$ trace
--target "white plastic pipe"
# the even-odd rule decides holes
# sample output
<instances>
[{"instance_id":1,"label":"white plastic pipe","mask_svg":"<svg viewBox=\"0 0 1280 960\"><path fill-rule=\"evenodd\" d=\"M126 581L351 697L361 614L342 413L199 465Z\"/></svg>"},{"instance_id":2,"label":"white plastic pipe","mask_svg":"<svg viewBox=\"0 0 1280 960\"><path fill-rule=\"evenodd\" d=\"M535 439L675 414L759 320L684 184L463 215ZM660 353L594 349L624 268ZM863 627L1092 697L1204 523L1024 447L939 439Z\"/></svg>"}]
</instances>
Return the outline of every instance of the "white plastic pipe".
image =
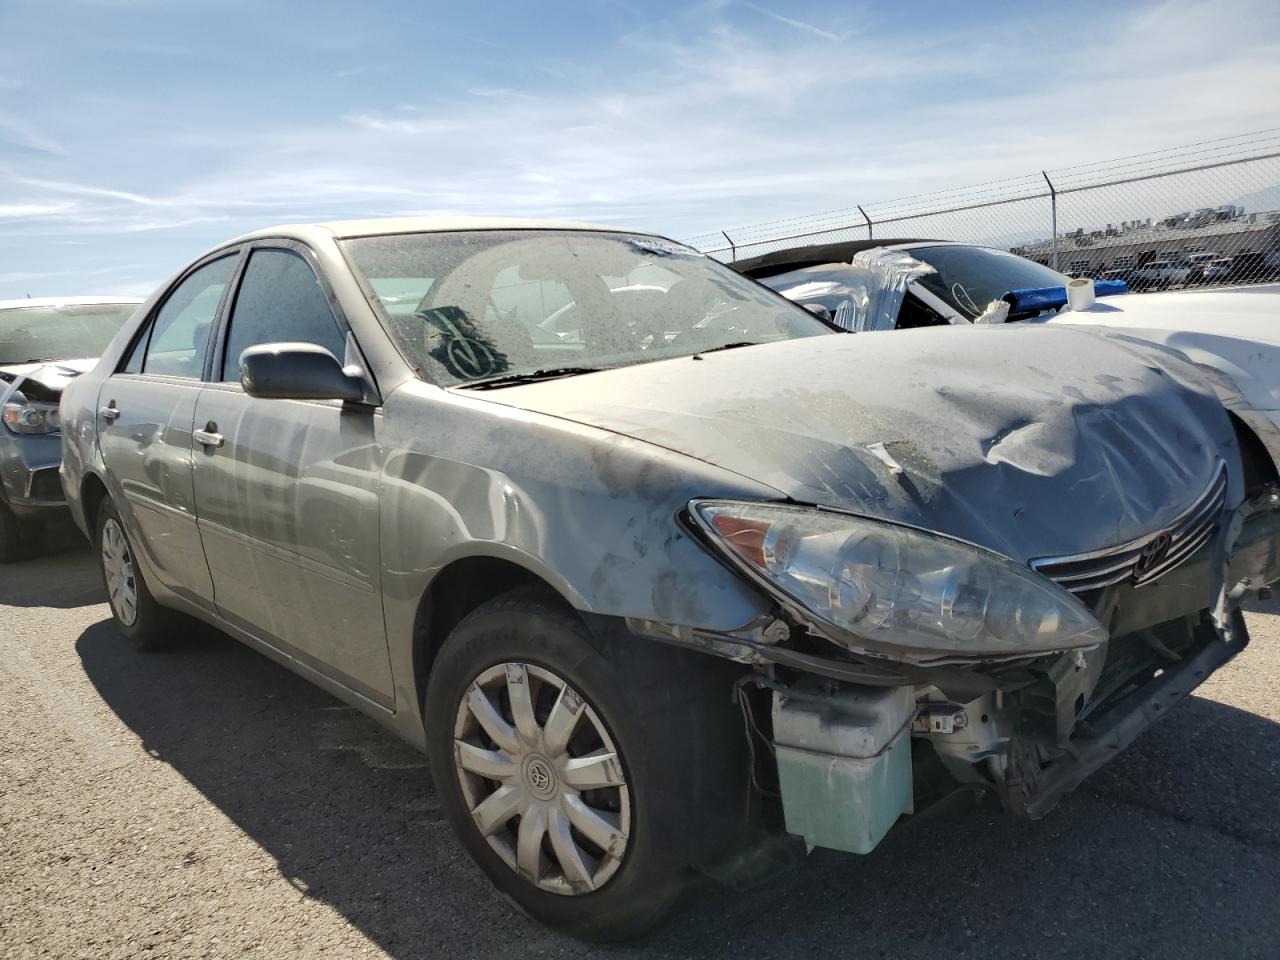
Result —
<instances>
[{"instance_id":1,"label":"white plastic pipe","mask_svg":"<svg viewBox=\"0 0 1280 960\"><path fill-rule=\"evenodd\" d=\"M1066 291L1068 306L1071 311L1082 311L1091 308L1095 302L1095 296L1093 280L1084 278L1076 278L1068 281L1066 285Z\"/></svg>"}]
</instances>

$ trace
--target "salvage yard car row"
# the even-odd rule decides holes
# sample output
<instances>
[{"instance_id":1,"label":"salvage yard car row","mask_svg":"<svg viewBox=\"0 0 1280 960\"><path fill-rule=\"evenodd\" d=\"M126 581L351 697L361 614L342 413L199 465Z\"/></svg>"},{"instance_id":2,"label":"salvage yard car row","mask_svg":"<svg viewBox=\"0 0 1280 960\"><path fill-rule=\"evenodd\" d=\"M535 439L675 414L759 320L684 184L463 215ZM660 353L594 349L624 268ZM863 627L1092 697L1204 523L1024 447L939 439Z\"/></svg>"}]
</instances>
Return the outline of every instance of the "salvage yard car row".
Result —
<instances>
[{"instance_id":1,"label":"salvage yard car row","mask_svg":"<svg viewBox=\"0 0 1280 960\"><path fill-rule=\"evenodd\" d=\"M589 938L630 937L659 920L698 870L720 874L766 837L867 854L898 821L957 791L990 790L1014 814L1037 818L1249 643L1239 603L1280 578L1280 496L1268 410L1232 370L1125 333L1067 322L1065 278L1019 258L930 243L787 252L731 269L665 238L574 223L407 219L272 228L227 242L182 269L135 311L92 369L61 384L62 481L70 513L96 546L117 628L142 649L165 646L191 617L216 626L349 702L428 754L443 806L464 848L498 888L541 921Z\"/></svg>"},{"instance_id":2,"label":"salvage yard car row","mask_svg":"<svg viewBox=\"0 0 1280 960\"><path fill-rule=\"evenodd\" d=\"M5 429L0 429L0 563L16 560L30 543L38 539L45 528L63 521L66 515L59 475L61 452L58 406L62 388L70 379L93 366L94 360L140 303L137 299L81 297L0 301L0 415Z\"/></svg>"}]
</instances>

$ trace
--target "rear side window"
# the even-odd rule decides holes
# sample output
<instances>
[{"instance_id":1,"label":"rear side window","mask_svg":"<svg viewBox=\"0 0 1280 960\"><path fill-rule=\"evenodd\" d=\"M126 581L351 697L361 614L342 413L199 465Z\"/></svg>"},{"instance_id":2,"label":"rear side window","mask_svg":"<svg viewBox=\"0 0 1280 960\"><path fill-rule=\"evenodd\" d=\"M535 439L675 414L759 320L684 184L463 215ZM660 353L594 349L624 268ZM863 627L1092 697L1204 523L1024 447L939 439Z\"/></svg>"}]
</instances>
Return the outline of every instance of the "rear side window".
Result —
<instances>
[{"instance_id":1,"label":"rear side window","mask_svg":"<svg viewBox=\"0 0 1280 960\"><path fill-rule=\"evenodd\" d=\"M142 373L194 378L201 378L208 348L212 326L222 294L234 271L236 258L234 254L220 258L197 269L175 287L155 317L142 366Z\"/></svg>"},{"instance_id":2,"label":"rear side window","mask_svg":"<svg viewBox=\"0 0 1280 960\"><path fill-rule=\"evenodd\" d=\"M285 250L260 249L253 251L239 288L231 315L221 374L222 381L237 381L240 376L239 357L246 348L263 343L300 342L318 345L330 351L341 363L344 359L346 338L311 267L297 254Z\"/></svg>"}]
</instances>

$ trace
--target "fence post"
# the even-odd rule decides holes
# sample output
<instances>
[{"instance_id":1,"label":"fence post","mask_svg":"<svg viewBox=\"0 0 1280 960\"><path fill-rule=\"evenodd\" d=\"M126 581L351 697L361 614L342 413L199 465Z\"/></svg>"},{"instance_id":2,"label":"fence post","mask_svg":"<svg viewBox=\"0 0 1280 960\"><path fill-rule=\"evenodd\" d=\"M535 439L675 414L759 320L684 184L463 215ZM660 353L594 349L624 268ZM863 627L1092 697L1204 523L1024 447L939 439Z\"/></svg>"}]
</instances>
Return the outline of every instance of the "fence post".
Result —
<instances>
[{"instance_id":1,"label":"fence post","mask_svg":"<svg viewBox=\"0 0 1280 960\"><path fill-rule=\"evenodd\" d=\"M1059 268L1057 219L1056 202L1056 191L1046 172L1042 169L1042 174L1050 190L1052 231L1051 250L1051 266L1056 272Z\"/></svg>"},{"instance_id":2,"label":"fence post","mask_svg":"<svg viewBox=\"0 0 1280 960\"><path fill-rule=\"evenodd\" d=\"M731 252L732 262L736 262L736 246L732 240L726 232L722 230L721 232L730 246Z\"/></svg>"},{"instance_id":3,"label":"fence post","mask_svg":"<svg viewBox=\"0 0 1280 960\"><path fill-rule=\"evenodd\" d=\"M873 223L859 204L857 208L864 218L868 229L868 238L869 240L873 238Z\"/></svg>"}]
</instances>

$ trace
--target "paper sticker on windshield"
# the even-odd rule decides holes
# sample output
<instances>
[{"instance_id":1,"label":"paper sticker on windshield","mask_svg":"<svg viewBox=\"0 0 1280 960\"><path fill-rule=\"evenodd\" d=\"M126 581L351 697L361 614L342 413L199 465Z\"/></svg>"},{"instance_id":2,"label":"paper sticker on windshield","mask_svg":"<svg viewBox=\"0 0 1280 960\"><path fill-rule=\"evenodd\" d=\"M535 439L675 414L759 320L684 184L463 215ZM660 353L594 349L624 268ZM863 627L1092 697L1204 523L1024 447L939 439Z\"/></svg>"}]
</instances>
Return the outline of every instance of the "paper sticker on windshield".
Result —
<instances>
[{"instance_id":1,"label":"paper sticker on windshield","mask_svg":"<svg viewBox=\"0 0 1280 960\"><path fill-rule=\"evenodd\" d=\"M486 377L494 373L497 368L497 361L492 351L482 341L460 337L448 339L446 354L447 365L453 373L465 379L471 380Z\"/></svg>"},{"instance_id":2,"label":"paper sticker on windshield","mask_svg":"<svg viewBox=\"0 0 1280 960\"><path fill-rule=\"evenodd\" d=\"M699 257L703 256L700 252L685 245L664 239L648 237L633 237L629 239L630 245L643 252L664 256Z\"/></svg>"}]
</instances>

